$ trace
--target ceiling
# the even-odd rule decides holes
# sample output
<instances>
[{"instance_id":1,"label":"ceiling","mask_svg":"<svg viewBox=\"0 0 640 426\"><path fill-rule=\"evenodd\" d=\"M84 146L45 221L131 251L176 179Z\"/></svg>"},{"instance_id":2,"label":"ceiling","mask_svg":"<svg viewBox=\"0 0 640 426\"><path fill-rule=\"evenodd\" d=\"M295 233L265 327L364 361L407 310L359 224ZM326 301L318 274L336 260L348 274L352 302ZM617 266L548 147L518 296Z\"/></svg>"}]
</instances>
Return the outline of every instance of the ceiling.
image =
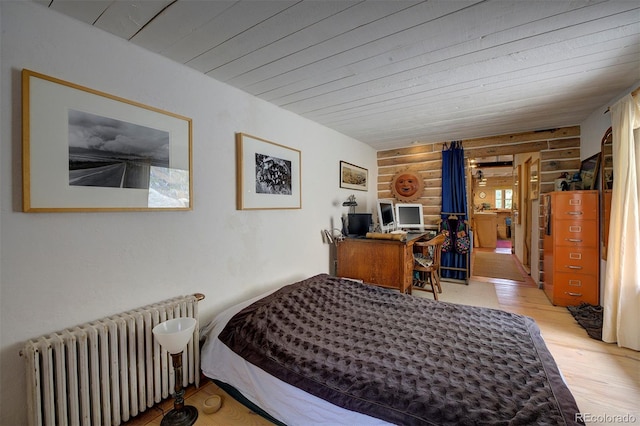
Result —
<instances>
[{"instance_id":1,"label":"ceiling","mask_svg":"<svg viewBox=\"0 0 640 426\"><path fill-rule=\"evenodd\" d=\"M414 1L394 0L360 1L338 0L294 1L101 0L33 0L59 12L66 14L201 72L214 78L382 150L423 143L474 138L576 125L640 80L640 4L636 1L541 1L508 0L492 1Z\"/></svg>"},{"instance_id":2,"label":"ceiling","mask_svg":"<svg viewBox=\"0 0 640 426\"><path fill-rule=\"evenodd\" d=\"M469 165L472 169L472 173L476 174L477 170L481 170L484 177L513 177L513 155L499 155L497 156L469 158Z\"/></svg>"}]
</instances>

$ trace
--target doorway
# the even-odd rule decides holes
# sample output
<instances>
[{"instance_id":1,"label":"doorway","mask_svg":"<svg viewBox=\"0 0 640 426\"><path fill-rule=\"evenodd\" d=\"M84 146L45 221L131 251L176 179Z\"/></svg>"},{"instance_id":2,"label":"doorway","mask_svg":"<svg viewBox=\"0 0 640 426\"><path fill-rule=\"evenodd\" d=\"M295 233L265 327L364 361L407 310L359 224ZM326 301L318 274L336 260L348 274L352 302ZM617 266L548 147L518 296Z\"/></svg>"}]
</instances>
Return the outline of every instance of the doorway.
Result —
<instances>
[{"instance_id":1,"label":"doorway","mask_svg":"<svg viewBox=\"0 0 640 426\"><path fill-rule=\"evenodd\" d=\"M468 158L467 188L469 204L469 214L474 234L474 247L495 249L499 247L511 251L513 230L513 211L516 200L515 195L514 182L513 155L498 155L500 156Z\"/></svg>"}]
</instances>

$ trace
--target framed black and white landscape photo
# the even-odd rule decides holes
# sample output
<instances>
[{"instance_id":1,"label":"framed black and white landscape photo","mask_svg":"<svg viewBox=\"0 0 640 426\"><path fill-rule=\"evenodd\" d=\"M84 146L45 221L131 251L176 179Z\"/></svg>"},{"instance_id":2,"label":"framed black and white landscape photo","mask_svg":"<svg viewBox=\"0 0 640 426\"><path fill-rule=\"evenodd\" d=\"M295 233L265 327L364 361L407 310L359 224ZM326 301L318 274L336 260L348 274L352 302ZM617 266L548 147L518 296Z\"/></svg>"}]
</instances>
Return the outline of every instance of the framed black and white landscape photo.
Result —
<instances>
[{"instance_id":1,"label":"framed black and white landscape photo","mask_svg":"<svg viewBox=\"0 0 640 426\"><path fill-rule=\"evenodd\" d=\"M191 146L192 124L191 119L28 70L22 71L23 104L23 211L29 212L182 210L192 210L192 161Z\"/></svg>"},{"instance_id":2,"label":"framed black and white landscape photo","mask_svg":"<svg viewBox=\"0 0 640 426\"><path fill-rule=\"evenodd\" d=\"M243 133L236 133L237 189L237 210L275 209L301 209L301 151L263 139Z\"/></svg>"}]
</instances>

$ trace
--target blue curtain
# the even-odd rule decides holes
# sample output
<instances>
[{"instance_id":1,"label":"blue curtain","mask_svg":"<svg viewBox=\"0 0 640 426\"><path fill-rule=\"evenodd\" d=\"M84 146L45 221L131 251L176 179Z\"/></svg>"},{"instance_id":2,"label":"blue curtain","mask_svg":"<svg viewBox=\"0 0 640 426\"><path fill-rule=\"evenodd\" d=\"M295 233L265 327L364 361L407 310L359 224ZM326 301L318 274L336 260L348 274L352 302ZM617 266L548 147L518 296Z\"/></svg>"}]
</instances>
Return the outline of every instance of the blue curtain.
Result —
<instances>
[{"instance_id":1,"label":"blue curtain","mask_svg":"<svg viewBox=\"0 0 640 426\"><path fill-rule=\"evenodd\" d=\"M456 213L459 221L468 220L467 209L464 152L461 141L453 141L443 147L442 156L442 213L441 218L443 222L448 220L450 213ZM456 253L455 246L452 251L442 253L441 263L442 267L441 274L443 278L447 278L463 280L468 280L468 275L467 254ZM446 269L446 267L464 268L464 271ZM451 229L452 234L456 229Z\"/></svg>"}]
</instances>

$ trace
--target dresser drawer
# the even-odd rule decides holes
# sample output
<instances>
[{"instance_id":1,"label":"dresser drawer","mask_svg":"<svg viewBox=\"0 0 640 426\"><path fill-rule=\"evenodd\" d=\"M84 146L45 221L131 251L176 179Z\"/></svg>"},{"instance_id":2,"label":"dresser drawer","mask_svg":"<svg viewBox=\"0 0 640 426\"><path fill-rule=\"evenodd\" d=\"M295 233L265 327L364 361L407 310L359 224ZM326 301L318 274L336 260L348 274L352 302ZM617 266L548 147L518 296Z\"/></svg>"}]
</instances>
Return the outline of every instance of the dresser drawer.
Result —
<instances>
[{"instance_id":1,"label":"dresser drawer","mask_svg":"<svg viewBox=\"0 0 640 426\"><path fill-rule=\"evenodd\" d=\"M557 246L573 246L598 247L598 230L597 221L593 220L558 220L554 222L556 229L554 230L555 236L554 241Z\"/></svg>"},{"instance_id":2,"label":"dresser drawer","mask_svg":"<svg viewBox=\"0 0 640 426\"><path fill-rule=\"evenodd\" d=\"M599 301L597 277L590 275L583 275L567 273L556 273L554 279L554 289L553 287L554 298L553 302L555 305L566 306L577 305L584 302L594 305L598 305Z\"/></svg>"},{"instance_id":3,"label":"dresser drawer","mask_svg":"<svg viewBox=\"0 0 640 426\"><path fill-rule=\"evenodd\" d=\"M559 272L564 272L578 274L590 274L595 276L598 272L599 268L598 248L573 247L559 246L556 247L555 264L555 270Z\"/></svg>"},{"instance_id":4,"label":"dresser drawer","mask_svg":"<svg viewBox=\"0 0 640 426\"><path fill-rule=\"evenodd\" d=\"M555 219L566 219L593 220L597 219L598 211L598 199L597 192L589 191L571 191L573 192L561 193L555 198L555 203L552 207L555 213Z\"/></svg>"}]
</instances>

